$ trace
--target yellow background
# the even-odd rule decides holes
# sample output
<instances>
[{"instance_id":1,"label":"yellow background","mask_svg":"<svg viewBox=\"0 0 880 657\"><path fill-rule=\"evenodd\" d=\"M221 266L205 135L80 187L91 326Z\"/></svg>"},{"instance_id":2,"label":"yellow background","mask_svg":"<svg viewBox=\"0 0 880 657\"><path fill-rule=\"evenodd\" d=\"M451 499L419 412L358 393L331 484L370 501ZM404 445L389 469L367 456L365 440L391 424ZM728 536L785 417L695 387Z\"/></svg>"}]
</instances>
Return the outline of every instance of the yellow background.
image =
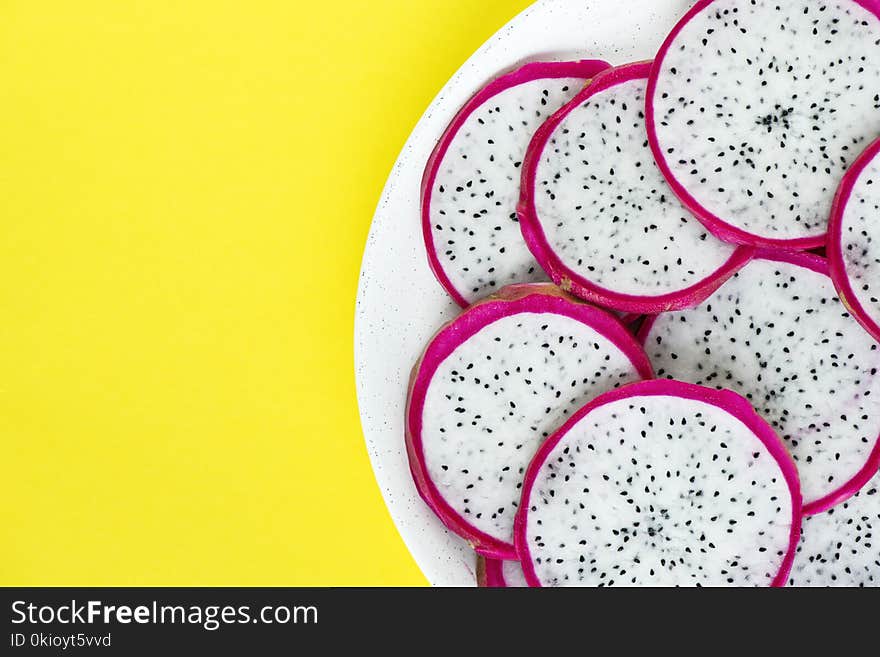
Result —
<instances>
[{"instance_id":1,"label":"yellow background","mask_svg":"<svg viewBox=\"0 0 880 657\"><path fill-rule=\"evenodd\" d=\"M488 36L529 3L525 0L394 0L307 2L301 0L2 0L0 14L0 585L416 585L426 583L395 530L373 479L359 426L353 377L353 312L360 258L372 213L393 161L419 116L451 74Z\"/></svg>"}]
</instances>

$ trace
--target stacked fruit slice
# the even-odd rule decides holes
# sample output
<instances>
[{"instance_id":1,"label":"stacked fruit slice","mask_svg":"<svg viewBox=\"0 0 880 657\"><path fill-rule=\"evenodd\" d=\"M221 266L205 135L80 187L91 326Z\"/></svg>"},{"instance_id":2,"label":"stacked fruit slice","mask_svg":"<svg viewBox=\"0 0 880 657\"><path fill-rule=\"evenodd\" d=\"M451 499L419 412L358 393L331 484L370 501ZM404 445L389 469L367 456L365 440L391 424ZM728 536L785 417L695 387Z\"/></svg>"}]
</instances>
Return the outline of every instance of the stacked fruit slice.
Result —
<instances>
[{"instance_id":1,"label":"stacked fruit slice","mask_svg":"<svg viewBox=\"0 0 880 657\"><path fill-rule=\"evenodd\" d=\"M427 164L422 187L422 222L428 259L440 282L466 310L433 337L413 370L407 407L406 445L417 490L442 522L478 552L480 586L880 585L880 547L871 534L880 523L880 345L880 15L878 0L840 0L832 5L806 0L701 0L679 21L652 61L611 67L604 62L532 63L500 77L474 96L453 120Z\"/></svg>"}]
</instances>

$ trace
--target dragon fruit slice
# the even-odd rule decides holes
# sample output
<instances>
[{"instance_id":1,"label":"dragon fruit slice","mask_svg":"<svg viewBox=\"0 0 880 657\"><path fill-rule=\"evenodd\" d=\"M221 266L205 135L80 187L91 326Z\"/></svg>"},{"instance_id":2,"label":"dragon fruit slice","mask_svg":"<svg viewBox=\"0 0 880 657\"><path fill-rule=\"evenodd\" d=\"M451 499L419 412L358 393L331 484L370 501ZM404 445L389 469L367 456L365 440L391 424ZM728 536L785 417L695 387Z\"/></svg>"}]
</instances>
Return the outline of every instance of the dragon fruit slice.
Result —
<instances>
[{"instance_id":1,"label":"dragon fruit slice","mask_svg":"<svg viewBox=\"0 0 880 657\"><path fill-rule=\"evenodd\" d=\"M528 587L523 570L522 565L519 561L505 560L505 561L478 556L477 575L478 586L484 588L517 588Z\"/></svg>"},{"instance_id":2,"label":"dragon fruit slice","mask_svg":"<svg viewBox=\"0 0 880 657\"><path fill-rule=\"evenodd\" d=\"M874 340L849 315L836 294L828 274L827 261L816 254L759 250L756 258L695 310L665 314L646 321L639 334L659 375L704 385L730 388L744 395L782 436L800 471L806 513L818 513L854 494L874 473L880 464L880 453L876 447L880 433L880 350Z\"/></svg>"},{"instance_id":3,"label":"dragon fruit slice","mask_svg":"<svg viewBox=\"0 0 880 657\"><path fill-rule=\"evenodd\" d=\"M406 442L412 474L421 496L449 529L468 540L479 553L501 559L516 559L513 542L513 523L525 469L541 442L572 412L594 396L623 384L653 376L649 361L635 339L618 320L602 310L574 299L550 284L526 284L507 287L496 296L477 303L439 331L430 343L413 371L407 407Z\"/></svg>"},{"instance_id":4,"label":"dragon fruit slice","mask_svg":"<svg viewBox=\"0 0 880 657\"><path fill-rule=\"evenodd\" d=\"M439 281L462 308L510 283L524 283L547 280L523 242L515 212L519 191L521 163L534 130L549 116L574 96L591 77L610 65L597 59L573 62L530 63L493 81L471 98L457 114L437 144L427 164L422 183L421 209L423 234L431 267Z\"/></svg>"},{"instance_id":5,"label":"dragon fruit slice","mask_svg":"<svg viewBox=\"0 0 880 657\"><path fill-rule=\"evenodd\" d=\"M832 278L841 298L856 318L876 339L880 340L880 255L880 138L861 155L846 174L836 197L831 216L827 251Z\"/></svg>"},{"instance_id":6,"label":"dragon fruit slice","mask_svg":"<svg viewBox=\"0 0 880 657\"><path fill-rule=\"evenodd\" d=\"M844 172L868 140L880 132L880 58L876 57L880 36L880 3L876 0L836 0L828 3L809 0L699 0L667 37L657 56L648 85L646 112L649 140L659 167L680 199L718 236L736 243L793 248L814 248L824 243L833 196Z\"/></svg>"},{"instance_id":7,"label":"dragon fruit slice","mask_svg":"<svg viewBox=\"0 0 880 657\"><path fill-rule=\"evenodd\" d=\"M655 165L645 137L644 100L650 61L605 70L594 77L591 83L538 130L528 149L523 170L519 215L523 237L540 265L559 286L582 298L623 312L654 313L697 305L749 259L750 249L733 247L713 237L675 198Z\"/></svg>"},{"instance_id":8,"label":"dragon fruit slice","mask_svg":"<svg viewBox=\"0 0 880 657\"><path fill-rule=\"evenodd\" d=\"M789 584L793 586L832 587L880 587L880 488L880 482L876 479L849 499L824 513L804 518L802 536L792 567Z\"/></svg>"},{"instance_id":9,"label":"dragon fruit slice","mask_svg":"<svg viewBox=\"0 0 880 657\"><path fill-rule=\"evenodd\" d=\"M786 581L800 533L801 509L797 472L780 439L743 398L729 391L719 391L674 381L656 380L636 383L602 395L576 413L541 447L526 473L521 506L516 519L516 541L527 581L534 586L658 586L781 585Z\"/></svg>"}]
</instances>

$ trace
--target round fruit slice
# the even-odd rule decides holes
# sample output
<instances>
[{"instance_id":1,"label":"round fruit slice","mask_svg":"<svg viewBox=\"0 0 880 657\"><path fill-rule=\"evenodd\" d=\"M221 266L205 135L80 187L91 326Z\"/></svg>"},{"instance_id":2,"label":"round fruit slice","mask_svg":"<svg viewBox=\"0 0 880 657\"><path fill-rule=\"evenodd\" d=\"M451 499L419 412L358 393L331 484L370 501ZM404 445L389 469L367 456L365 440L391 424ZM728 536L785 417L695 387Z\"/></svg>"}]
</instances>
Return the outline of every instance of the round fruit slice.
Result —
<instances>
[{"instance_id":1,"label":"round fruit slice","mask_svg":"<svg viewBox=\"0 0 880 657\"><path fill-rule=\"evenodd\" d=\"M523 242L516 214L516 203L519 195L520 167L534 130L548 117L577 93L591 77L610 65L597 59L573 62L552 62L530 63L493 81L471 98L454 118L440 139L427 164L422 181L421 202L422 229L430 265L439 281L457 303L463 307L509 284L547 280Z\"/></svg>"},{"instance_id":2,"label":"round fruit slice","mask_svg":"<svg viewBox=\"0 0 880 657\"><path fill-rule=\"evenodd\" d=\"M450 530L467 539L480 554L503 559L517 558L513 544L513 525L525 469L541 442L580 406L602 392L653 375L649 362L640 346L618 319L597 308L578 301L548 284L510 286L495 296L472 306L434 336L414 370L407 404L406 440L411 469L420 495Z\"/></svg>"},{"instance_id":3,"label":"round fruit slice","mask_svg":"<svg viewBox=\"0 0 880 657\"><path fill-rule=\"evenodd\" d=\"M818 513L854 494L876 471L880 462L877 446L880 427L880 347L852 318L837 296L824 259L809 253L759 251L756 258L694 310L663 314L644 323L639 334L659 375L709 386L729 388L745 396L783 438L799 469L807 513Z\"/></svg>"},{"instance_id":4,"label":"round fruit slice","mask_svg":"<svg viewBox=\"0 0 880 657\"><path fill-rule=\"evenodd\" d=\"M800 494L796 468L772 428L757 415L745 399L729 391L719 391L674 381L655 380L632 384L599 397L579 411L542 446L526 473L521 507L516 519L516 541L527 581L534 586L781 586L788 575L800 531Z\"/></svg>"},{"instance_id":5,"label":"round fruit slice","mask_svg":"<svg viewBox=\"0 0 880 657\"><path fill-rule=\"evenodd\" d=\"M646 112L649 140L659 167L680 199L717 235L735 243L792 248L813 248L824 244L833 196L845 171L868 141L880 132L880 58L877 54L880 37L880 3L876 0L839 0L828 3L803 0L701 0L684 16L664 42L656 58L648 86Z\"/></svg>"},{"instance_id":6,"label":"round fruit slice","mask_svg":"<svg viewBox=\"0 0 880 657\"><path fill-rule=\"evenodd\" d=\"M846 174L836 197L831 217L827 250L832 278L841 297L856 318L876 339L880 340L880 140L877 140L861 155Z\"/></svg>"},{"instance_id":7,"label":"round fruit slice","mask_svg":"<svg viewBox=\"0 0 880 657\"><path fill-rule=\"evenodd\" d=\"M748 260L750 249L734 247L717 239L686 210L671 191L654 162L645 136L644 101L650 62L642 62L602 71L590 84L537 131L525 159L519 214L523 237L540 265L559 286L582 298L616 310L639 313L653 313L689 307L703 300Z\"/></svg>"}]
</instances>

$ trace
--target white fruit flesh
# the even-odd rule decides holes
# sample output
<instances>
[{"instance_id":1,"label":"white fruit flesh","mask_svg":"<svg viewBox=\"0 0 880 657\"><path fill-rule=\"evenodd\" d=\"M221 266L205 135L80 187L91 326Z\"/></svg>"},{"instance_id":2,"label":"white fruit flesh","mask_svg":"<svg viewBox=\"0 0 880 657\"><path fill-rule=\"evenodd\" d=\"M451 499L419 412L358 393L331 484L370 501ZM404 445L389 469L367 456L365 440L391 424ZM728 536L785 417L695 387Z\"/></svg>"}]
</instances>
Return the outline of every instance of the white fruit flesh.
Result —
<instances>
[{"instance_id":1,"label":"white fruit flesh","mask_svg":"<svg viewBox=\"0 0 880 657\"><path fill-rule=\"evenodd\" d=\"M521 563L517 561L504 561L502 564L502 573L506 586L510 588L515 588L528 587L523 571Z\"/></svg>"},{"instance_id":2,"label":"white fruit flesh","mask_svg":"<svg viewBox=\"0 0 880 657\"><path fill-rule=\"evenodd\" d=\"M657 296L687 289L716 272L732 255L734 248L713 237L677 200L654 163L645 135L644 112L645 78L625 81L597 93L578 106L560 123L544 150L535 175L535 210L549 244L565 266L595 285L622 295Z\"/></svg>"},{"instance_id":3,"label":"white fruit flesh","mask_svg":"<svg viewBox=\"0 0 880 657\"><path fill-rule=\"evenodd\" d=\"M789 582L791 586L836 587L880 587L880 496L880 481L875 480L846 502L824 513L809 517L804 519L802 538L794 562Z\"/></svg>"},{"instance_id":4,"label":"white fruit flesh","mask_svg":"<svg viewBox=\"0 0 880 657\"><path fill-rule=\"evenodd\" d=\"M685 24L666 53L659 70L654 105L658 145L673 175L703 208L734 227L770 239L796 239L820 236L825 232L833 196L846 167L880 131L880 56L880 19L854 1L820 2L805 0L716 0Z\"/></svg>"},{"instance_id":5,"label":"white fruit flesh","mask_svg":"<svg viewBox=\"0 0 880 657\"><path fill-rule=\"evenodd\" d=\"M522 313L496 320L457 347L439 366L428 386L422 418L422 445L428 475L451 507L478 529L502 541L512 542L514 517L518 506L524 471L539 445L569 414L600 393L640 378L630 360L618 347L589 326L568 317L550 313Z\"/></svg>"},{"instance_id":6,"label":"white fruit flesh","mask_svg":"<svg viewBox=\"0 0 880 657\"><path fill-rule=\"evenodd\" d=\"M781 469L759 438L737 418L711 404L670 396L649 396L623 399L597 407L574 425L548 456L538 474L529 501L527 539L537 577L544 586L667 586L770 585L779 569L789 545L792 516L792 498Z\"/></svg>"},{"instance_id":7,"label":"white fruit flesh","mask_svg":"<svg viewBox=\"0 0 880 657\"><path fill-rule=\"evenodd\" d=\"M847 276L854 295L866 313L875 323L880 324L880 157L876 157L859 174L841 218L841 252Z\"/></svg>"},{"instance_id":8,"label":"white fruit flesh","mask_svg":"<svg viewBox=\"0 0 880 657\"><path fill-rule=\"evenodd\" d=\"M537 264L523 241L516 213L520 187L520 167L533 133L549 116L572 98L584 86L585 80L574 78L536 80L512 87L495 96L471 114L458 131L439 167L431 192L430 221L436 255L451 283L467 301L472 302L496 291L507 284L546 281L547 277Z\"/></svg>"}]
</instances>

